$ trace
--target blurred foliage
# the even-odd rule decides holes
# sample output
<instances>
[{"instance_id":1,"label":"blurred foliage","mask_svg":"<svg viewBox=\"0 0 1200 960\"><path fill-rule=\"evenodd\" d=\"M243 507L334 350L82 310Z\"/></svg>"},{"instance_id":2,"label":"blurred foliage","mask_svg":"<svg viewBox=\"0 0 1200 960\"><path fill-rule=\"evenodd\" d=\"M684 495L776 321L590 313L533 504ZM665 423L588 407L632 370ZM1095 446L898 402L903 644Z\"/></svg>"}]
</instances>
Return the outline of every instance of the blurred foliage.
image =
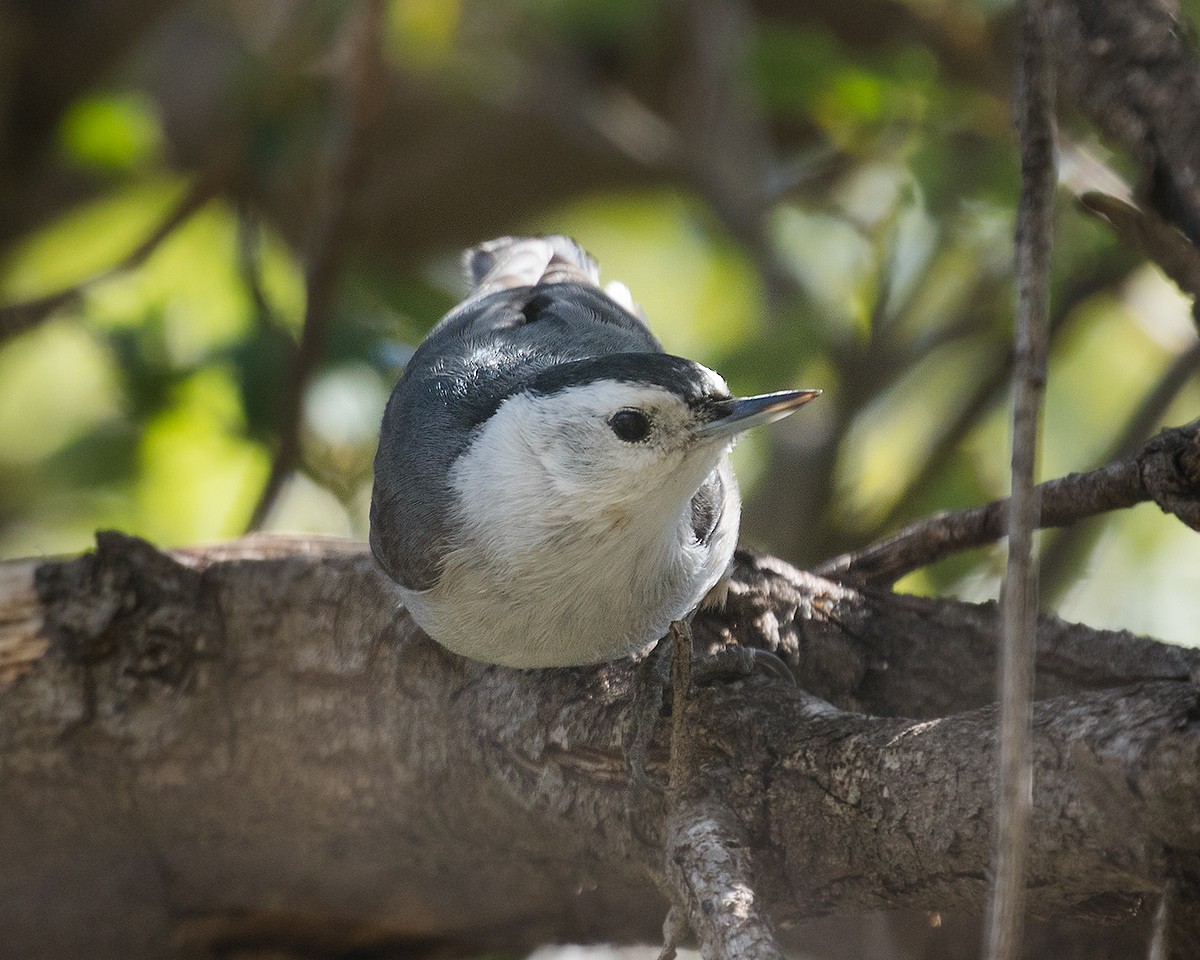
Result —
<instances>
[{"instance_id":1,"label":"blurred foliage","mask_svg":"<svg viewBox=\"0 0 1200 960\"><path fill-rule=\"evenodd\" d=\"M85 95L75 102L64 115L60 129L61 146L65 156L82 167L113 174L148 167L161 159L162 136L152 101L135 93L111 94Z\"/></svg>"},{"instance_id":2,"label":"blurred foliage","mask_svg":"<svg viewBox=\"0 0 1200 960\"><path fill-rule=\"evenodd\" d=\"M715 183L671 161L675 121L696 81L675 5L641 0L390 0L382 40L397 100L458 125L540 122L521 147L535 154L550 142L587 143L622 175L578 182L546 204L530 203L504 230L571 233L599 258L604 276L625 281L670 350L708 362L743 393L801 385L826 388L820 404L738 446L738 470L749 498L746 539L807 563L864 544L929 511L974 505L1006 493L1008 424L1003 377L1012 320L1011 239L1019 182L1005 86L996 84L978 50L1003 62L1011 33L1011 3L941 0L901 3L940 43L887 29L841 32L833 19L748 16L733 63L745 113L761 123L768 163L743 167L759 176L757 213L739 222ZM327 79L346 55L340 32L351 3L290 4L197 0L168 15L109 75L87 84L64 108L40 163L84 182L0 251L0 303L15 303L86 284L36 328L0 343L0 557L85 549L97 527L115 526L169 545L220 539L243 532L268 474L305 311L306 232L318 210L346 109ZM266 527L365 536L376 425L403 358L461 293L456 250L434 245L404 263L390 259L393 225L364 230L342 270L320 365L306 388L299 431L302 466L285 484ZM1045 426L1044 477L1096 466L1166 367L1195 341L1187 303L1163 277L1063 196L1054 265L1055 337ZM1061 606L1071 616L1194 643L1200 540L1145 506L1111 519ZM214 153L233 171L228 188L179 226L138 267L101 278L165 220ZM979 597L996 595L1000 548L950 559L904 580L904 589ZM424 185L428 170L464 159L414 135L416 160L385 172ZM416 236L454 210L453 197L433 193L397 217ZM1200 411L1200 387L1194 377L1158 422L1183 423ZM1067 138L1105 157L1092 132L1065 116ZM703 149L719 155L731 138L719 128ZM385 203L367 184L361 205Z\"/></svg>"}]
</instances>

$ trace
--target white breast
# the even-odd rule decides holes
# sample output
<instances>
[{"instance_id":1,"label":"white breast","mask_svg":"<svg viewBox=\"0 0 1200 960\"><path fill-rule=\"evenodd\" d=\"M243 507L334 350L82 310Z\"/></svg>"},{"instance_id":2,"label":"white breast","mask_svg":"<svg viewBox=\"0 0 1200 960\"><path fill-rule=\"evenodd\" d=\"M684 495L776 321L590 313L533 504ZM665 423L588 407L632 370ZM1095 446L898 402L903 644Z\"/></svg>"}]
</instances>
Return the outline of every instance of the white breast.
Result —
<instances>
[{"instance_id":1,"label":"white breast","mask_svg":"<svg viewBox=\"0 0 1200 960\"><path fill-rule=\"evenodd\" d=\"M474 659L516 667L544 667L592 664L631 655L665 635L671 622L688 613L724 574L736 544L740 504L726 455L706 467L723 472L727 501L720 524L707 544L697 544L691 529L690 493L682 497L676 484L614 497L612 491L562 482L538 466L543 461L526 448L531 418L516 397L506 404L451 472L464 541L447 556L436 587L422 592L402 591L406 606L425 631L448 649ZM693 494L707 473L680 478ZM679 471L696 471L695 463L686 463Z\"/></svg>"}]
</instances>

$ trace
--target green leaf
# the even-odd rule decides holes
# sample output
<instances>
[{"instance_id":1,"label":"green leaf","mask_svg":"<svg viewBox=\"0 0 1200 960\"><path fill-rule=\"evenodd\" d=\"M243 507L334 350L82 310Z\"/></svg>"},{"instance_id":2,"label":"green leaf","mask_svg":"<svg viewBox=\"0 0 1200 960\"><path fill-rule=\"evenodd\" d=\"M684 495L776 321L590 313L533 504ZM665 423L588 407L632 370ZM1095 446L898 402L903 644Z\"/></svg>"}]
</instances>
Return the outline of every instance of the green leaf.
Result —
<instances>
[{"instance_id":1,"label":"green leaf","mask_svg":"<svg viewBox=\"0 0 1200 960\"><path fill-rule=\"evenodd\" d=\"M104 197L79 205L59 216L55 221L26 237L0 265L0 301L18 301L43 296L74 285L121 262L161 223L167 214L179 201L188 184L181 178L156 177L136 184L124 186Z\"/></svg>"},{"instance_id":2,"label":"green leaf","mask_svg":"<svg viewBox=\"0 0 1200 960\"><path fill-rule=\"evenodd\" d=\"M49 456L97 424L118 415L123 407L118 373L110 351L78 324L65 321L50 322L12 341L0 351L0 463L29 464Z\"/></svg>"},{"instance_id":3,"label":"green leaf","mask_svg":"<svg viewBox=\"0 0 1200 960\"><path fill-rule=\"evenodd\" d=\"M62 119L59 130L60 147L70 162L82 167L104 172L119 172L147 166L159 159L161 153L162 133L155 105L149 98L135 92L115 92L85 96L72 104Z\"/></svg>"},{"instance_id":4,"label":"green leaf","mask_svg":"<svg viewBox=\"0 0 1200 960\"><path fill-rule=\"evenodd\" d=\"M146 424L139 453L140 474L136 489L139 520L137 532L165 545L210 541L234 536L244 529L270 466L265 450L244 438L244 426L237 389L228 371L209 367L188 379L176 391L175 404Z\"/></svg>"}]
</instances>

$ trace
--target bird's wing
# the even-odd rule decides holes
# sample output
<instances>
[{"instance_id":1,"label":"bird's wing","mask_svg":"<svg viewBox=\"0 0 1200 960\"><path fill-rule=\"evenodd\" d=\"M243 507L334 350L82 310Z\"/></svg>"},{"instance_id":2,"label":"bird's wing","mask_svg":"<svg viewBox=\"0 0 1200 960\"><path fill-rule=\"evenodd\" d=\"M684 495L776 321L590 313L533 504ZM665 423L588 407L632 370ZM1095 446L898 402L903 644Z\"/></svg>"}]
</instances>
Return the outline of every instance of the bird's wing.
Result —
<instances>
[{"instance_id":1,"label":"bird's wing","mask_svg":"<svg viewBox=\"0 0 1200 960\"><path fill-rule=\"evenodd\" d=\"M726 484L720 469L715 469L693 497L690 504L692 532L697 543L708 544L713 534L723 517L727 502Z\"/></svg>"}]
</instances>

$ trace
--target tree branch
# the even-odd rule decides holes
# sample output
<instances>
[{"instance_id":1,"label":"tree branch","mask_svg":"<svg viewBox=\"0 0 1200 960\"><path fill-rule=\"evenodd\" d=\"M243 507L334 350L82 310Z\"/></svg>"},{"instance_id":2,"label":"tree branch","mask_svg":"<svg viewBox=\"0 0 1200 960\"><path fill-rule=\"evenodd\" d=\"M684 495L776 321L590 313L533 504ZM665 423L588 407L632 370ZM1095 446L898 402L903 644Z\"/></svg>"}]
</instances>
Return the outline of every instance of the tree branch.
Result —
<instances>
[{"instance_id":1,"label":"tree branch","mask_svg":"<svg viewBox=\"0 0 1200 960\"><path fill-rule=\"evenodd\" d=\"M664 879L672 894L680 893L675 908L685 910L690 926L700 940L702 956L751 960L783 960L784 955L777 944L770 922L762 913L751 880L754 874L750 849L741 824L727 805L714 802L678 805L667 819L664 864Z\"/></svg>"},{"instance_id":2,"label":"tree branch","mask_svg":"<svg viewBox=\"0 0 1200 960\"><path fill-rule=\"evenodd\" d=\"M1022 943L1030 823L1032 819L1032 735L1030 723L1034 681L1035 637L1038 606L1038 567L1034 541L1041 506L1035 485L1047 375L1051 236L1056 170L1054 154L1054 87L1044 0L1024 0L1020 6L1023 24L1018 74L1017 120L1021 158L1021 193L1017 216L1016 253L1017 301L1013 387L1011 490L1006 519L1009 550L1002 596L999 749L995 820L984 947L987 960L1016 960Z\"/></svg>"},{"instance_id":3,"label":"tree branch","mask_svg":"<svg viewBox=\"0 0 1200 960\"><path fill-rule=\"evenodd\" d=\"M1134 456L1086 473L1076 473L1038 485L1041 528L1060 527L1097 514L1153 501L1165 512L1172 513L1192 529L1200 530L1200 420L1185 426L1162 431ZM959 551L985 545L1003 537L1009 501L1005 498L981 507L939 515L912 524L891 537L856 553L837 556L816 568L822 576L889 585L904 575Z\"/></svg>"},{"instance_id":4,"label":"tree branch","mask_svg":"<svg viewBox=\"0 0 1200 960\"><path fill-rule=\"evenodd\" d=\"M831 911L908 907L971 914L982 909L990 832L993 707L928 722L847 713L766 677L696 691L691 714L703 730L694 770L709 781L715 834L705 834L696 805L670 821L662 796L631 793L619 740L629 720L633 669L626 661L585 669L513 672L447 655L397 611L392 591L359 544L268 537L166 555L137 540L106 533L93 556L43 564L36 577L43 655L0 698L0 805L0 946L13 955L141 958L161 955L167 940L196 947L325 943L328 950L513 950L550 940L657 940L665 907L663 849L672 841L754 862L753 906L792 948L806 945L803 919ZM1039 625L1039 695L1075 691L1035 707L1036 783L1030 880L1039 885L1038 912L1126 925L1142 900L1200 847L1200 824L1178 814L1200 800L1200 690L1188 677L1200 669L1200 653L1045 619ZM728 609L695 622L700 645L736 638L772 645L795 664L805 686L856 710L941 714L990 697L996 608L859 591L742 553ZM1095 958L1114 955L1107 934L1096 937ZM650 756L665 757L665 736L657 737ZM1168 677L1112 690L1136 677Z\"/></svg>"},{"instance_id":5,"label":"tree branch","mask_svg":"<svg viewBox=\"0 0 1200 960\"><path fill-rule=\"evenodd\" d=\"M1157 265L1183 292L1195 300L1200 294L1200 250L1178 229L1157 215L1120 198L1096 191L1087 191L1079 196L1080 205L1086 211L1107 223L1121 240L1130 247L1140 252Z\"/></svg>"},{"instance_id":6,"label":"tree branch","mask_svg":"<svg viewBox=\"0 0 1200 960\"><path fill-rule=\"evenodd\" d=\"M1104 460L1112 461L1133 455L1152 429L1161 422L1164 413L1180 392L1200 369L1200 340L1172 361L1154 387L1142 399L1113 442ZM1069 584L1069 571L1078 569L1078 559L1090 548L1101 525L1094 522L1074 525L1057 536L1041 556L1043 595L1055 596Z\"/></svg>"},{"instance_id":7,"label":"tree branch","mask_svg":"<svg viewBox=\"0 0 1200 960\"><path fill-rule=\"evenodd\" d=\"M1176 4L1107 0L1049 0L1050 33L1054 37L1056 60L1064 85L1082 111L1105 133L1129 150L1144 168L1146 198L1165 218L1180 228L1194 243L1200 238L1200 188L1194 172L1200 168L1200 72L1190 30L1181 24Z\"/></svg>"}]
</instances>

